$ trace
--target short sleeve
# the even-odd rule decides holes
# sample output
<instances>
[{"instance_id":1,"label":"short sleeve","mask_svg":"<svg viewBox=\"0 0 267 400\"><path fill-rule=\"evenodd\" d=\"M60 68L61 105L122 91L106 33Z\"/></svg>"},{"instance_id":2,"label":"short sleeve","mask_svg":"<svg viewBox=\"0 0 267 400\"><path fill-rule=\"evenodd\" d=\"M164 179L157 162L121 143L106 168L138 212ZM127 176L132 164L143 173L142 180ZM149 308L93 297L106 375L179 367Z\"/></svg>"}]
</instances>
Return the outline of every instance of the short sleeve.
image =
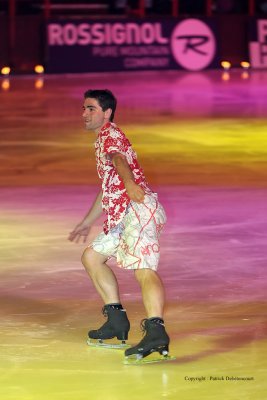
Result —
<instances>
[{"instance_id":1,"label":"short sleeve","mask_svg":"<svg viewBox=\"0 0 267 400\"><path fill-rule=\"evenodd\" d=\"M103 147L105 155L106 154L119 153L125 155L130 144L129 142L123 134L119 131L114 129L110 131L108 136L104 139Z\"/></svg>"}]
</instances>

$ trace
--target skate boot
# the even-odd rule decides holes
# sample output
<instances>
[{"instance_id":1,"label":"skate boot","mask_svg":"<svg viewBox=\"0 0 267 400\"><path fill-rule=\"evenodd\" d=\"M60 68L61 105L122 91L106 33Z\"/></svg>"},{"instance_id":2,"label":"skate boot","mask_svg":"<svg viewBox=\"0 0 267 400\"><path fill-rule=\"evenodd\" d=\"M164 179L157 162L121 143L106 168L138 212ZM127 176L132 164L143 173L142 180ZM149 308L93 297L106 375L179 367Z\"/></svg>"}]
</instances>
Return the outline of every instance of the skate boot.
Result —
<instances>
[{"instance_id":1,"label":"skate boot","mask_svg":"<svg viewBox=\"0 0 267 400\"><path fill-rule=\"evenodd\" d=\"M160 318L152 318L148 319L144 319L141 323L141 327L145 335L139 344L126 350L125 353L125 364L137 364L148 363L171 360L176 358L169 356L169 344L170 340L168 335L165 330L164 321ZM156 358L143 359L154 352L157 352L161 355Z\"/></svg>"},{"instance_id":2,"label":"skate boot","mask_svg":"<svg viewBox=\"0 0 267 400\"><path fill-rule=\"evenodd\" d=\"M107 317L107 321L97 330L92 330L88 332L88 337L87 344L91 346L103 347L108 348L123 348L128 347L126 341L128 338L128 333L130 329L130 324L126 312L123 308L121 304L108 304L103 307L102 312L105 317ZM115 338L115 337L123 342L119 343L104 343L104 340L111 339Z\"/></svg>"}]
</instances>

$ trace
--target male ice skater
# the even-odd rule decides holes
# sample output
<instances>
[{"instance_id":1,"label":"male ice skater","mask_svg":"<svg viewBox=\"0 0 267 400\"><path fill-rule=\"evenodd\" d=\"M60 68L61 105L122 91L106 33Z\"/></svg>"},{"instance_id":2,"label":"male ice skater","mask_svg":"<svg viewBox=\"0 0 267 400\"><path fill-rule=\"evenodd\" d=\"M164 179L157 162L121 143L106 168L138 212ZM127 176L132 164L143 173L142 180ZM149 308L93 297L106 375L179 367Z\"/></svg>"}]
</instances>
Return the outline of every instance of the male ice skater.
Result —
<instances>
[{"instance_id":1,"label":"male ice skater","mask_svg":"<svg viewBox=\"0 0 267 400\"><path fill-rule=\"evenodd\" d=\"M118 266L133 271L141 288L143 301L147 315L142 324L145 335L139 344L126 350L124 354L128 357L140 359L155 351L163 355L168 355L169 338L165 330L163 318L164 298L164 288L157 271L159 259L159 236L166 219L164 209L158 201L157 194L152 192L138 163L136 154L132 148L130 142L113 121L117 102L113 94L108 90L87 90L84 95L83 116L86 129L96 134L95 149L97 169L99 177L102 183L102 188L90 209L84 218L70 234L69 239L77 242L81 237L85 241L93 224L104 211L106 215L103 230L83 253L82 262L104 303L103 314L107 317L107 321L99 329L88 331L89 339L96 339L100 340L116 338L123 341L127 340L130 324L125 311L121 303L117 280L113 272L106 263L110 257L116 257Z\"/></svg>"}]
</instances>

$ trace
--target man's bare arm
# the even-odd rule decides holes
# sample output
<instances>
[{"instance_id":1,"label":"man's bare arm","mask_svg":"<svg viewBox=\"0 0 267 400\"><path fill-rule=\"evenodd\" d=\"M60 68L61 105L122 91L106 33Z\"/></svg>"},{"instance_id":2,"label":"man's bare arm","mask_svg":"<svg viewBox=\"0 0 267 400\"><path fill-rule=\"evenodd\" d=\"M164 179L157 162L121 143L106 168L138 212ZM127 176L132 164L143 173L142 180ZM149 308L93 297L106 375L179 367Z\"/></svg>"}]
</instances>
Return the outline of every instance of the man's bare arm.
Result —
<instances>
[{"instance_id":1,"label":"man's bare arm","mask_svg":"<svg viewBox=\"0 0 267 400\"><path fill-rule=\"evenodd\" d=\"M103 211L102 208L102 191L100 191L96 197L91 207L83 219L82 223L83 222L89 225L93 225L94 222L101 216Z\"/></svg>"},{"instance_id":2,"label":"man's bare arm","mask_svg":"<svg viewBox=\"0 0 267 400\"><path fill-rule=\"evenodd\" d=\"M81 237L83 238L83 242L85 242L88 236L90 229L94 223L102 214L102 203L101 205L102 197L102 191L100 191L96 197L91 207L83 219L74 229L70 234L69 236L69 240L79 242L79 241Z\"/></svg>"},{"instance_id":3,"label":"man's bare arm","mask_svg":"<svg viewBox=\"0 0 267 400\"><path fill-rule=\"evenodd\" d=\"M123 155L119 153L116 153L111 155L112 162L123 182L127 193L130 199L134 201L134 202L141 203L144 201L144 192L142 188L138 185L135 182L133 174L130 168L126 159Z\"/></svg>"}]
</instances>

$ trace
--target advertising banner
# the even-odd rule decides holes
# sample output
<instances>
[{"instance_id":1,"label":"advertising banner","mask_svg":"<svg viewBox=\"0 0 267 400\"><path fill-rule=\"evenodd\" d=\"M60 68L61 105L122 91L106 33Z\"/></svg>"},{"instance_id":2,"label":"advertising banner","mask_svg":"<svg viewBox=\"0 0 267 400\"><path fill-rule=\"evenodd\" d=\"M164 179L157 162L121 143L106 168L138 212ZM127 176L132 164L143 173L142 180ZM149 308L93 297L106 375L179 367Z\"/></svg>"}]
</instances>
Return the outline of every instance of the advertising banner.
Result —
<instances>
[{"instance_id":1,"label":"advertising banner","mask_svg":"<svg viewBox=\"0 0 267 400\"><path fill-rule=\"evenodd\" d=\"M118 21L114 20L64 21L52 21L47 24L47 62L46 71L52 73L75 73L84 72L117 71L152 70L182 69L197 71L207 68L213 68L218 66L218 50L215 25L212 20L198 19L187 19L179 20L169 19L167 20L128 20Z\"/></svg>"},{"instance_id":2,"label":"advertising banner","mask_svg":"<svg viewBox=\"0 0 267 400\"><path fill-rule=\"evenodd\" d=\"M252 68L260 68L262 69L267 68L267 19L259 19L257 20L252 20L250 24L249 52L250 56L250 61Z\"/></svg>"}]
</instances>

